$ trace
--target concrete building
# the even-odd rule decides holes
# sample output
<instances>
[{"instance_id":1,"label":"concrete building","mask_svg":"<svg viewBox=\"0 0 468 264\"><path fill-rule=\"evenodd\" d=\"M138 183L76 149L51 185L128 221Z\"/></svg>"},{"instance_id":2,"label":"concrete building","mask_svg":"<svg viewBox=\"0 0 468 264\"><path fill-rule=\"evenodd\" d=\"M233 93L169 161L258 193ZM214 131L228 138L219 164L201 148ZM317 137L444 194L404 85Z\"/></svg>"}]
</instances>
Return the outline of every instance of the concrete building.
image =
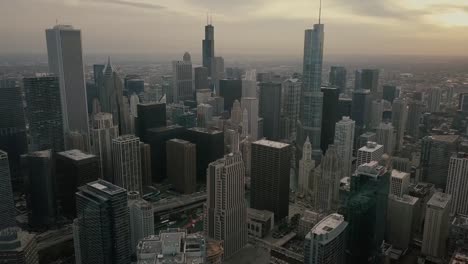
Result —
<instances>
[{"instance_id":1,"label":"concrete building","mask_svg":"<svg viewBox=\"0 0 468 264\"><path fill-rule=\"evenodd\" d=\"M60 203L63 214L71 219L76 218L76 204L75 193L78 189L78 187L82 186L89 182L97 180L100 174L99 169L99 158L95 155L83 153L82 151L75 149L57 153L55 156L56 163L55 167L56 173L55 186L56 198Z\"/></svg>"},{"instance_id":2,"label":"concrete building","mask_svg":"<svg viewBox=\"0 0 468 264\"><path fill-rule=\"evenodd\" d=\"M196 191L196 145L187 141L179 139L172 139L166 142L167 160L167 175L175 190L183 194L188 194L192 193Z\"/></svg>"},{"instance_id":3,"label":"concrete building","mask_svg":"<svg viewBox=\"0 0 468 264\"><path fill-rule=\"evenodd\" d=\"M114 176L115 184L129 191L137 191L141 193L143 192L142 185L141 163L140 142L139 138L132 135L124 135L112 140L112 151L114 171Z\"/></svg>"},{"instance_id":4,"label":"concrete building","mask_svg":"<svg viewBox=\"0 0 468 264\"><path fill-rule=\"evenodd\" d=\"M371 130L372 129L377 129L382 122L383 116L384 106L384 102L381 100L375 100L371 102L371 106L369 116L370 114L370 119L369 121Z\"/></svg>"},{"instance_id":5,"label":"concrete building","mask_svg":"<svg viewBox=\"0 0 468 264\"><path fill-rule=\"evenodd\" d=\"M208 68L206 67L195 67L194 70L194 82L195 90L209 90L208 73Z\"/></svg>"},{"instance_id":6,"label":"concrete building","mask_svg":"<svg viewBox=\"0 0 468 264\"><path fill-rule=\"evenodd\" d=\"M142 186L152 186L153 183L152 178L152 174L151 153L151 148L149 144L146 144L142 142L140 142L140 146L141 164Z\"/></svg>"},{"instance_id":7,"label":"concrete building","mask_svg":"<svg viewBox=\"0 0 468 264\"><path fill-rule=\"evenodd\" d=\"M348 225L343 216L338 214L331 214L322 220L310 230L305 239L305 249L304 263L311 264L343 264L345 263L346 232Z\"/></svg>"},{"instance_id":8,"label":"concrete building","mask_svg":"<svg viewBox=\"0 0 468 264\"><path fill-rule=\"evenodd\" d=\"M23 81L26 103L27 104L26 113L29 124L29 128L31 140L30 145L30 151L38 151L46 149L52 149L55 151L64 151L64 131L61 100L59 78L52 76L44 76L42 77L24 78Z\"/></svg>"},{"instance_id":9,"label":"concrete building","mask_svg":"<svg viewBox=\"0 0 468 264\"><path fill-rule=\"evenodd\" d=\"M414 221L416 220L419 213L418 208L419 198L407 195L397 196L390 193L388 202L387 223L386 233L387 235L387 242L391 244L395 249L405 250L409 247L413 234Z\"/></svg>"},{"instance_id":10,"label":"concrete building","mask_svg":"<svg viewBox=\"0 0 468 264\"><path fill-rule=\"evenodd\" d=\"M360 135L357 141L356 143L355 141L356 149L366 146L369 141L374 142L376 142L377 139L376 134L377 133L373 132L368 131ZM357 134L356 136L358 136Z\"/></svg>"},{"instance_id":11,"label":"concrete building","mask_svg":"<svg viewBox=\"0 0 468 264\"><path fill-rule=\"evenodd\" d=\"M450 160L447 179L447 187L446 192L452 196L451 209L451 214L461 214L468 215L468 175L468 153L456 153L458 154L453 154Z\"/></svg>"},{"instance_id":12,"label":"concrete building","mask_svg":"<svg viewBox=\"0 0 468 264\"><path fill-rule=\"evenodd\" d=\"M420 212L414 230L418 237L422 237L423 233L424 225L426 214L427 203L432 197L436 190L434 185L430 183L420 182L416 184L411 184L409 187L409 195L420 199L419 207L418 212Z\"/></svg>"},{"instance_id":13,"label":"concrete building","mask_svg":"<svg viewBox=\"0 0 468 264\"><path fill-rule=\"evenodd\" d=\"M298 192L306 195L311 194L314 186L313 175L315 167L315 161L311 157L312 153L312 149L311 144L308 138L307 138L304 144L303 149L303 153L302 158L299 162L298 183Z\"/></svg>"},{"instance_id":14,"label":"concrete building","mask_svg":"<svg viewBox=\"0 0 468 264\"><path fill-rule=\"evenodd\" d=\"M154 234L154 216L152 204L140 198L140 194L137 192L130 192L128 195L128 202L130 221L131 246L130 249L133 255L135 254L137 245L140 240Z\"/></svg>"},{"instance_id":15,"label":"concrete building","mask_svg":"<svg viewBox=\"0 0 468 264\"><path fill-rule=\"evenodd\" d=\"M356 123L356 127L358 128L356 132L359 134L363 133L366 128L368 127L370 118L371 100L371 94L369 90L364 90L361 89L353 91L352 107L351 112L351 117Z\"/></svg>"},{"instance_id":16,"label":"concrete building","mask_svg":"<svg viewBox=\"0 0 468 264\"><path fill-rule=\"evenodd\" d=\"M147 129L162 127L166 126L166 104L162 103L139 103L137 106L137 117L135 121L136 135L144 141L146 141L146 133Z\"/></svg>"},{"instance_id":17,"label":"concrete building","mask_svg":"<svg viewBox=\"0 0 468 264\"><path fill-rule=\"evenodd\" d=\"M449 230L447 250L448 248L448 254L450 255L458 249L463 249L468 250L468 215L463 215L458 214L453 217L450 223Z\"/></svg>"},{"instance_id":18,"label":"concrete building","mask_svg":"<svg viewBox=\"0 0 468 264\"><path fill-rule=\"evenodd\" d=\"M299 117L300 104L300 100L301 82L297 79L290 78L282 82L281 113L281 138L286 139L292 142L296 139L296 133L297 121Z\"/></svg>"},{"instance_id":19,"label":"concrete building","mask_svg":"<svg viewBox=\"0 0 468 264\"><path fill-rule=\"evenodd\" d=\"M46 29L47 50L48 56L49 72L54 74L59 77L63 121L65 135L74 130L83 135L86 139L86 146L89 146L88 139L88 121L87 102L82 50L81 33L80 29L75 29L70 25L57 25L50 29Z\"/></svg>"},{"instance_id":20,"label":"concrete building","mask_svg":"<svg viewBox=\"0 0 468 264\"><path fill-rule=\"evenodd\" d=\"M248 128L248 133L250 137L253 141L256 141L258 137L259 133L259 124L258 126L259 120L259 102L257 98L253 97L243 97L241 100L241 108L247 110L249 127Z\"/></svg>"},{"instance_id":21,"label":"concrete building","mask_svg":"<svg viewBox=\"0 0 468 264\"><path fill-rule=\"evenodd\" d=\"M395 147L395 137L394 128L391 123L380 123L377 128L376 131L376 135L377 139L376 140L377 143L383 145L383 152L391 156L393 154Z\"/></svg>"},{"instance_id":22,"label":"concrete building","mask_svg":"<svg viewBox=\"0 0 468 264\"><path fill-rule=\"evenodd\" d=\"M39 259L37 249L36 235L32 234L20 230L16 228L8 228L6 229L0 230L0 257L1 263L10 264L39 264Z\"/></svg>"},{"instance_id":23,"label":"concrete building","mask_svg":"<svg viewBox=\"0 0 468 264\"><path fill-rule=\"evenodd\" d=\"M205 217L204 228L205 234L210 238L224 241L224 253L226 258L231 257L246 245L247 241L247 210L245 202L245 186L245 169L241 154L237 152L227 155L223 158L209 164L207 171L207 201L205 207L206 219Z\"/></svg>"},{"instance_id":24,"label":"concrete building","mask_svg":"<svg viewBox=\"0 0 468 264\"><path fill-rule=\"evenodd\" d=\"M193 100L193 79L192 62L189 60L184 60L180 61L172 61L172 68L173 74L172 72L173 83L172 81L173 86L170 94L168 99L167 97L169 103L178 103L181 101L189 100Z\"/></svg>"},{"instance_id":25,"label":"concrete building","mask_svg":"<svg viewBox=\"0 0 468 264\"><path fill-rule=\"evenodd\" d=\"M424 105L417 101L413 101L408 103L408 116L406 126L406 131L411 137L415 138L419 138L420 130L419 126L420 126L422 114L424 107Z\"/></svg>"},{"instance_id":26,"label":"concrete building","mask_svg":"<svg viewBox=\"0 0 468 264\"><path fill-rule=\"evenodd\" d=\"M451 195L439 192L436 192L428 202L427 204L422 245L421 249L421 253L426 256L437 258L444 258L446 251L446 242L448 237L449 219L450 211Z\"/></svg>"},{"instance_id":27,"label":"concrete building","mask_svg":"<svg viewBox=\"0 0 468 264\"><path fill-rule=\"evenodd\" d=\"M440 107L442 99L442 89L436 88L431 88L428 93L430 93L428 95L427 108L429 112L434 113L440 112Z\"/></svg>"},{"instance_id":28,"label":"concrete building","mask_svg":"<svg viewBox=\"0 0 468 264\"><path fill-rule=\"evenodd\" d=\"M339 197L339 193L340 181L343 175L342 166L342 160L339 158L336 147L333 145L329 145L328 149L320 165L321 168L319 176L315 178L316 184L314 184L315 204L315 208L320 212L330 212L335 211L338 209L340 201Z\"/></svg>"},{"instance_id":29,"label":"concrete building","mask_svg":"<svg viewBox=\"0 0 468 264\"><path fill-rule=\"evenodd\" d=\"M380 161L383 154L384 154L384 150L383 145L380 145L375 142L367 142L366 146L365 146L361 148L357 151L357 161L356 166L358 167L363 164L368 163L372 161Z\"/></svg>"},{"instance_id":30,"label":"concrete building","mask_svg":"<svg viewBox=\"0 0 468 264\"><path fill-rule=\"evenodd\" d=\"M11 227L15 227L16 225L15 216L16 218L16 211L14 203L13 191L12 188L10 170L8 158L8 154L5 152L0 150L0 230Z\"/></svg>"},{"instance_id":31,"label":"concrete building","mask_svg":"<svg viewBox=\"0 0 468 264\"><path fill-rule=\"evenodd\" d=\"M157 235L153 235L140 240L137 246L137 264L144 264L148 263L161 264L166 263L187 264L195 263L203 264L205 263L206 251L206 240L201 234L188 234L186 230L180 229L169 229L166 231L162 231Z\"/></svg>"},{"instance_id":32,"label":"concrete building","mask_svg":"<svg viewBox=\"0 0 468 264\"><path fill-rule=\"evenodd\" d=\"M299 220L299 223L297 233L300 237L304 238L317 223L322 219L322 215L316 212L308 210L305 210L304 213Z\"/></svg>"},{"instance_id":33,"label":"concrete building","mask_svg":"<svg viewBox=\"0 0 468 264\"><path fill-rule=\"evenodd\" d=\"M263 134L267 139L272 140L280 140L280 130L281 108L282 91L282 87L281 83L275 83L271 82L269 83L260 83L260 93L259 102L260 115L264 121L263 130Z\"/></svg>"},{"instance_id":34,"label":"concrete building","mask_svg":"<svg viewBox=\"0 0 468 264\"><path fill-rule=\"evenodd\" d=\"M260 140L252 143L251 199L250 204L252 208L260 210L267 210L274 213L276 222L287 217L289 212L289 193L291 157L291 148L289 144L266 140Z\"/></svg>"},{"instance_id":35,"label":"concrete building","mask_svg":"<svg viewBox=\"0 0 468 264\"><path fill-rule=\"evenodd\" d=\"M390 190L390 194L400 197L401 197L406 194L408 194L408 190L410 183L410 174L406 172L403 172L393 169L391 173Z\"/></svg>"},{"instance_id":36,"label":"concrete building","mask_svg":"<svg viewBox=\"0 0 468 264\"><path fill-rule=\"evenodd\" d=\"M406 101L402 99L398 98L393 102L392 107L392 124L396 133L395 148L396 150L400 150L402 146L403 142L404 132L405 134L407 120L408 116L408 107Z\"/></svg>"},{"instance_id":37,"label":"concrete building","mask_svg":"<svg viewBox=\"0 0 468 264\"><path fill-rule=\"evenodd\" d=\"M113 125L113 118L112 114L108 113L101 113L103 112L95 114L93 118L93 122L91 130L91 139L92 143L91 152L95 155L99 157L100 167L100 178L110 182L114 182L114 175L112 161L112 140L119 136L118 126Z\"/></svg>"},{"instance_id":38,"label":"concrete building","mask_svg":"<svg viewBox=\"0 0 468 264\"><path fill-rule=\"evenodd\" d=\"M255 237L260 238L264 238L274 227L274 215L272 212L264 210L258 210L251 208L247 208L247 224L248 234Z\"/></svg>"},{"instance_id":39,"label":"concrete building","mask_svg":"<svg viewBox=\"0 0 468 264\"><path fill-rule=\"evenodd\" d=\"M212 124L213 120L213 108L211 105L207 104L201 104L197 106L197 126L203 128L209 128Z\"/></svg>"},{"instance_id":40,"label":"concrete building","mask_svg":"<svg viewBox=\"0 0 468 264\"><path fill-rule=\"evenodd\" d=\"M447 183L447 178L450 161L453 152L457 152L460 138L458 135L434 135L423 138L421 150L421 178L423 181L433 183L438 188L445 190Z\"/></svg>"},{"instance_id":41,"label":"concrete building","mask_svg":"<svg viewBox=\"0 0 468 264\"><path fill-rule=\"evenodd\" d=\"M127 202L127 194L126 190L103 180L99 180L82 186L76 194L77 206L77 220L75 223L75 228L78 232L74 235L78 237L79 243L78 248L74 252L81 252L80 256L82 263L105 263L126 264L130 262L130 237L129 212Z\"/></svg>"},{"instance_id":42,"label":"concrete building","mask_svg":"<svg viewBox=\"0 0 468 264\"><path fill-rule=\"evenodd\" d=\"M343 171L343 177L349 177L351 174L351 169L353 154L354 138L355 126L355 122L348 117L343 117L340 121L336 123L335 129L334 144L336 147L338 155L342 161Z\"/></svg>"}]
</instances>

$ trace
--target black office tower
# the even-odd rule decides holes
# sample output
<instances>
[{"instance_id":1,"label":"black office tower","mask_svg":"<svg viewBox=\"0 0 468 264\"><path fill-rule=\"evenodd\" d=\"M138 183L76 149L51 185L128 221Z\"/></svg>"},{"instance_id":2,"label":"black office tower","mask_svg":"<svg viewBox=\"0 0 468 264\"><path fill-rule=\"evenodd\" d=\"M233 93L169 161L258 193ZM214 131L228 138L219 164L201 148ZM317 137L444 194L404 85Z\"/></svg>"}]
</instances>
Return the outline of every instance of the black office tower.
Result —
<instances>
[{"instance_id":1,"label":"black office tower","mask_svg":"<svg viewBox=\"0 0 468 264\"><path fill-rule=\"evenodd\" d=\"M217 160L223 157L224 153L224 132L217 130L212 130L201 128L196 127L188 129L185 135L182 139L186 140L196 145L196 160L197 182L204 183L206 182L206 173L209 163Z\"/></svg>"},{"instance_id":2,"label":"black office tower","mask_svg":"<svg viewBox=\"0 0 468 264\"><path fill-rule=\"evenodd\" d=\"M230 112L232 108L233 104L235 100L241 101L242 93L242 80L238 80L224 79L225 80L220 80L219 89L219 96L223 97L224 99L224 110Z\"/></svg>"},{"instance_id":3,"label":"black office tower","mask_svg":"<svg viewBox=\"0 0 468 264\"><path fill-rule=\"evenodd\" d=\"M358 90L353 92L352 106L351 113L351 117L356 123L356 128L360 128L363 129L367 127L369 120L369 114L371 99L371 95L369 90Z\"/></svg>"},{"instance_id":4,"label":"black office tower","mask_svg":"<svg viewBox=\"0 0 468 264\"><path fill-rule=\"evenodd\" d=\"M323 87L321 90L323 94L323 106L322 115L321 138L321 149L324 154L328 148L328 144L333 144L334 140L335 130L335 125L340 119L338 116L338 109L339 95L340 91L336 88L332 87Z\"/></svg>"},{"instance_id":5,"label":"black office tower","mask_svg":"<svg viewBox=\"0 0 468 264\"><path fill-rule=\"evenodd\" d=\"M340 119L345 116L351 117L352 109L352 99L350 98L339 98L338 103L338 119Z\"/></svg>"},{"instance_id":6,"label":"black office tower","mask_svg":"<svg viewBox=\"0 0 468 264\"><path fill-rule=\"evenodd\" d=\"M14 80L9 79L3 80L0 79L0 148L8 154L13 185L13 189L17 189L22 187L22 183L20 165L20 156L28 151L25 118L22 99L21 90Z\"/></svg>"},{"instance_id":7,"label":"black office tower","mask_svg":"<svg viewBox=\"0 0 468 264\"><path fill-rule=\"evenodd\" d=\"M140 94L144 92L145 83L143 79L137 78L133 78L129 79L125 78L125 90L128 96L132 95L133 93L138 94Z\"/></svg>"},{"instance_id":8,"label":"black office tower","mask_svg":"<svg viewBox=\"0 0 468 264\"><path fill-rule=\"evenodd\" d=\"M205 38L202 42L202 46L203 66L204 67L208 69L208 75L209 77L213 77L214 72L215 68L213 64L214 64L215 49L214 36L214 27L210 24L212 23L208 23L205 27Z\"/></svg>"},{"instance_id":9,"label":"black office tower","mask_svg":"<svg viewBox=\"0 0 468 264\"><path fill-rule=\"evenodd\" d=\"M260 115L263 119L263 136L270 140L279 140L281 135L280 134L281 103L282 89L282 83L267 82L269 83L260 83L260 88L259 111Z\"/></svg>"},{"instance_id":10,"label":"black office tower","mask_svg":"<svg viewBox=\"0 0 468 264\"><path fill-rule=\"evenodd\" d=\"M27 105L26 114L29 122L30 142L30 151L39 151L47 149L51 149L55 151L64 151L64 143L63 122L61 101L59 80L58 77L46 76L47 77L23 78L25 96Z\"/></svg>"},{"instance_id":11,"label":"black office tower","mask_svg":"<svg viewBox=\"0 0 468 264\"><path fill-rule=\"evenodd\" d=\"M152 182L160 182L166 178L167 171L166 164L167 164L166 143L169 140L177 138L183 138L187 130L183 127L178 125L172 125L156 128L148 129L146 135L146 139L145 143L150 144L151 155Z\"/></svg>"},{"instance_id":12,"label":"black office tower","mask_svg":"<svg viewBox=\"0 0 468 264\"><path fill-rule=\"evenodd\" d=\"M195 74L194 80L195 84L195 90L209 89L208 74L208 69L205 67L196 67L194 70L194 76Z\"/></svg>"},{"instance_id":13,"label":"black office tower","mask_svg":"<svg viewBox=\"0 0 468 264\"><path fill-rule=\"evenodd\" d=\"M375 69L363 69L361 72L361 89L368 90L370 90L371 95L373 100L380 99L381 99L382 95L379 86L379 70Z\"/></svg>"},{"instance_id":14,"label":"black office tower","mask_svg":"<svg viewBox=\"0 0 468 264\"><path fill-rule=\"evenodd\" d=\"M142 141L146 142L146 134L148 129L162 127L166 126L166 105L159 103L149 103L145 104L137 104L137 112L138 116L135 121L136 134Z\"/></svg>"},{"instance_id":15,"label":"black office tower","mask_svg":"<svg viewBox=\"0 0 468 264\"><path fill-rule=\"evenodd\" d=\"M252 208L260 210L267 210L273 212L275 217L275 222L283 220L288 216L289 210L289 193L290 177L291 155L291 148L289 144L266 140L260 140L252 143L251 170L251 193L250 204Z\"/></svg>"},{"instance_id":16,"label":"black office tower","mask_svg":"<svg viewBox=\"0 0 468 264\"><path fill-rule=\"evenodd\" d=\"M329 85L330 87L334 87L338 89L339 93L344 93L346 89L347 79L347 72L345 67L339 66L332 66L330 70L329 79Z\"/></svg>"},{"instance_id":17,"label":"black office tower","mask_svg":"<svg viewBox=\"0 0 468 264\"><path fill-rule=\"evenodd\" d=\"M396 86L390 85L384 85L383 88L383 99L391 103L398 97L397 90Z\"/></svg>"},{"instance_id":18,"label":"black office tower","mask_svg":"<svg viewBox=\"0 0 468 264\"><path fill-rule=\"evenodd\" d=\"M44 150L42 151L33 152L23 155L21 161L25 179L27 192L26 192L28 211L29 225L35 228L46 228L55 224L57 214L55 184L55 168L54 155L52 150Z\"/></svg>"},{"instance_id":19,"label":"black office tower","mask_svg":"<svg viewBox=\"0 0 468 264\"><path fill-rule=\"evenodd\" d=\"M100 174L99 167L99 158L94 155L84 153L79 150L69 150L67 151L56 153L56 181L57 199L63 215L71 219L76 218L76 207L75 194L78 190L78 187L82 186L90 182L97 180Z\"/></svg>"}]
</instances>

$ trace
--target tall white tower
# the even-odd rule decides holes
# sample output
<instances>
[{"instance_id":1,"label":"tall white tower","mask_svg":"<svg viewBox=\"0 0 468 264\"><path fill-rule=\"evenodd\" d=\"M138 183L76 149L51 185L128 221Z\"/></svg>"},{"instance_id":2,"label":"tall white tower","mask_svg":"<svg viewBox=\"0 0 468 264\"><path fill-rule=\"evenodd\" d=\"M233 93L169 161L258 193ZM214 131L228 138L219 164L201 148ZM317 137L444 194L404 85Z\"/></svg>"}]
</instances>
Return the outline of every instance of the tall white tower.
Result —
<instances>
[{"instance_id":1,"label":"tall white tower","mask_svg":"<svg viewBox=\"0 0 468 264\"><path fill-rule=\"evenodd\" d=\"M384 153L391 155L393 154L394 146L395 139L394 128L391 123L380 123L380 125L378 126L376 131L377 143L383 145Z\"/></svg>"},{"instance_id":2,"label":"tall white tower","mask_svg":"<svg viewBox=\"0 0 468 264\"><path fill-rule=\"evenodd\" d=\"M343 171L343 177L350 177L352 172L351 171L352 160L354 141L355 125L355 121L351 120L350 118L345 116L340 121L336 123L335 129L335 133L334 144L336 147L338 155L342 161Z\"/></svg>"},{"instance_id":3,"label":"tall white tower","mask_svg":"<svg viewBox=\"0 0 468 264\"><path fill-rule=\"evenodd\" d=\"M100 163L100 171L101 173L100 178L105 180L109 182L114 182L113 168L112 161L112 153L111 149L112 145L112 140L119 136L118 126L114 125L113 120L112 114L108 113L101 113L103 112L95 114L93 118L93 122L91 132L92 140L93 144L91 149L93 154L99 157Z\"/></svg>"},{"instance_id":4,"label":"tall white tower","mask_svg":"<svg viewBox=\"0 0 468 264\"><path fill-rule=\"evenodd\" d=\"M450 160L447 181L447 193L452 195L451 213L455 214L462 214L467 215L468 211L468 153L459 153L453 155Z\"/></svg>"},{"instance_id":5,"label":"tall white tower","mask_svg":"<svg viewBox=\"0 0 468 264\"><path fill-rule=\"evenodd\" d=\"M315 180L314 189L316 209L322 212L330 212L338 208L339 202L339 193L340 181L342 177L342 163L337 153L335 145L329 145L328 149L320 165L321 172Z\"/></svg>"},{"instance_id":6,"label":"tall white tower","mask_svg":"<svg viewBox=\"0 0 468 264\"><path fill-rule=\"evenodd\" d=\"M310 184L310 180L312 176L314 168L315 168L315 161L311 159L312 151L312 147L308 137L307 137L303 147L303 153L302 158L299 162L299 168L298 187L298 191L303 194L307 194L311 191Z\"/></svg>"},{"instance_id":7,"label":"tall white tower","mask_svg":"<svg viewBox=\"0 0 468 264\"><path fill-rule=\"evenodd\" d=\"M128 193L128 201L130 220L131 242L131 252L135 254L137 244L139 240L154 234L154 215L152 205L148 202L140 198L140 193L132 191Z\"/></svg>"},{"instance_id":8,"label":"tall white tower","mask_svg":"<svg viewBox=\"0 0 468 264\"><path fill-rule=\"evenodd\" d=\"M114 176L115 184L129 191L137 191L142 193L142 185L141 162L140 142L139 138L133 135L124 135L112 140L112 150L113 158Z\"/></svg>"},{"instance_id":9,"label":"tall white tower","mask_svg":"<svg viewBox=\"0 0 468 264\"><path fill-rule=\"evenodd\" d=\"M256 141L258 138L258 133L259 135L258 128L259 102L257 98L251 97L243 97L241 100L241 108L243 109L247 109L248 115L249 130L248 131L252 141Z\"/></svg>"}]
</instances>

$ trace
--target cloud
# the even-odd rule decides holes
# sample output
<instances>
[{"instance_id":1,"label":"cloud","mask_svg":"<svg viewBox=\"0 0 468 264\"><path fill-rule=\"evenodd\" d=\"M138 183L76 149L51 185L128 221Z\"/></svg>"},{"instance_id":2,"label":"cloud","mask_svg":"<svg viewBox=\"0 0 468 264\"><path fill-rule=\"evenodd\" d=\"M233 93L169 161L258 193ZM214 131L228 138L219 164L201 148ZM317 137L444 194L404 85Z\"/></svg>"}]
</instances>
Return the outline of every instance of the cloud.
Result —
<instances>
[{"instance_id":1,"label":"cloud","mask_svg":"<svg viewBox=\"0 0 468 264\"><path fill-rule=\"evenodd\" d=\"M373 0L369 1L355 0L331 0L332 4L334 8L341 9L345 9L346 11L350 11L356 15L372 17L385 18L396 19L411 20L418 19L423 15L427 14L427 10L422 10L408 9L402 6L395 4L395 1L385 0Z\"/></svg>"},{"instance_id":2,"label":"cloud","mask_svg":"<svg viewBox=\"0 0 468 264\"><path fill-rule=\"evenodd\" d=\"M166 9L166 7L161 5L153 4L146 2L140 2L125 0L87 0L87 2L93 3L97 3L110 4L124 6L138 8L155 10L159 10Z\"/></svg>"}]
</instances>

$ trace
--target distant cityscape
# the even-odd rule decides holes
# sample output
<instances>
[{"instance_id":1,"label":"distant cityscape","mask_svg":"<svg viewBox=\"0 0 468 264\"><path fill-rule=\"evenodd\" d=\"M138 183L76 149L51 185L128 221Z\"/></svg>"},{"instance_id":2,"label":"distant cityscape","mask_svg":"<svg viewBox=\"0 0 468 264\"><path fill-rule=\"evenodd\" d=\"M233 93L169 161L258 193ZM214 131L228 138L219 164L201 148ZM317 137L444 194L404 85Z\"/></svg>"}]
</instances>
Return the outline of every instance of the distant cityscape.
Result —
<instances>
[{"instance_id":1,"label":"distant cityscape","mask_svg":"<svg viewBox=\"0 0 468 264\"><path fill-rule=\"evenodd\" d=\"M324 55L327 39L320 8L318 23L305 30L303 61L225 59L216 52L215 25L209 16L203 29L192 26L201 36L201 61L192 60L191 52L183 51L170 62L139 58L114 60L101 54L102 62L89 64L82 47L82 31L70 25L56 24L45 30L47 61L11 57L0 63L0 264L164 264L241 263L301 264L468 264L468 77L467 62L399 62L394 58L389 62L340 62L339 56L330 63Z\"/></svg>"}]
</instances>

